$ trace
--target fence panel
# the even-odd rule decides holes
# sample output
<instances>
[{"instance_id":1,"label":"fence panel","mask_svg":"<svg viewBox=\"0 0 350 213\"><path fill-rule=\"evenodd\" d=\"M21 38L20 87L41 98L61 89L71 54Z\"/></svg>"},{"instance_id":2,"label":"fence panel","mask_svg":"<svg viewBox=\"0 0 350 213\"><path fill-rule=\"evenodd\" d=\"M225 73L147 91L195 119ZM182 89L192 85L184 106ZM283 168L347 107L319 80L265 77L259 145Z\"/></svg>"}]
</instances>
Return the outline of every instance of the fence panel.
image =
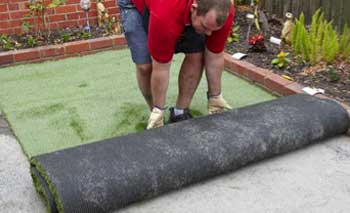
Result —
<instances>
[{"instance_id":1,"label":"fence panel","mask_svg":"<svg viewBox=\"0 0 350 213\"><path fill-rule=\"evenodd\" d=\"M325 17L329 20L333 20L335 27L336 25L339 29L346 23L350 24L350 0L262 0L261 5L263 9L270 13L276 14L278 17L282 18L286 12L292 12L297 18L302 11L305 14L306 22L309 23L311 22L311 18L314 13L318 8L322 8L322 10L325 14Z\"/></svg>"}]
</instances>

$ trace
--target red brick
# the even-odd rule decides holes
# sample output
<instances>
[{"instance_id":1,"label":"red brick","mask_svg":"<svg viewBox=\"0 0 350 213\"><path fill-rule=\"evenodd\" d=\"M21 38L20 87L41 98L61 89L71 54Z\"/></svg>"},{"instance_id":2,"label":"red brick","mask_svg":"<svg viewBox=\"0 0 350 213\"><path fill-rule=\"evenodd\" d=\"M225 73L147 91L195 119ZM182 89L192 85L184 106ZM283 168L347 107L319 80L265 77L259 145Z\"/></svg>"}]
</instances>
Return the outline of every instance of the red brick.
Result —
<instances>
[{"instance_id":1,"label":"red brick","mask_svg":"<svg viewBox=\"0 0 350 213\"><path fill-rule=\"evenodd\" d=\"M64 53L64 46L62 45L51 45L49 46L41 47L39 48L40 54L42 58L51 57L61 55L65 54Z\"/></svg>"},{"instance_id":2,"label":"red brick","mask_svg":"<svg viewBox=\"0 0 350 213\"><path fill-rule=\"evenodd\" d=\"M95 19L89 19L90 25L97 25L97 18L93 18Z\"/></svg>"},{"instance_id":3,"label":"red brick","mask_svg":"<svg viewBox=\"0 0 350 213\"><path fill-rule=\"evenodd\" d=\"M302 90L304 86L295 82L292 83L288 85L287 86L285 92L287 93L284 95L290 95L302 93L306 93Z\"/></svg>"},{"instance_id":4,"label":"red brick","mask_svg":"<svg viewBox=\"0 0 350 213\"><path fill-rule=\"evenodd\" d=\"M111 15L115 15L120 13L119 8L115 7L114 8L110 8L108 9L108 13Z\"/></svg>"},{"instance_id":5,"label":"red brick","mask_svg":"<svg viewBox=\"0 0 350 213\"><path fill-rule=\"evenodd\" d=\"M239 75L243 76L248 77L248 72L247 70L253 69L255 66L251 64L246 62L233 59L231 59L231 65L230 65L232 69L232 71L238 74ZM253 68L251 67L254 66Z\"/></svg>"},{"instance_id":6,"label":"red brick","mask_svg":"<svg viewBox=\"0 0 350 213\"><path fill-rule=\"evenodd\" d=\"M79 12L75 13L67 14L67 19L69 20L73 20L85 18L87 16L82 12Z\"/></svg>"},{"instance_id":7,"label":"red brick","mask_svg":"<svg viewBox=\"0 0 350 213\"><path fill-rule=\"evenodd\" d=\"M7 0L7 2L11 1L12 3L25 2L27 0Z\"/></svg>"},{"instance_id":8,"label":"red brick","mask_svg":"<svg viewBox=\"0 0 350 213\"><path fill-rule=\"evenodd\" d=\"M80 0L66 0L65 3L66 5L73 4L79 4L80 2Z\"/></svg>"},{"instance_id":9,"label":"red brick","mask_svg":"<svg viewBox=\"0 0 350 213\"><path fill-rule=\"evenodd\" d=\"M105 50L106 49L101 50L103 49L95 49L97 50L92 50L83 52L79 55L83 56L93 54L100 52Z\"/></svg>"},{"instance_id":10,"label":"red brick","mask_svg":"<svg viewBox=\"0 0 350 213\"><path fill-rule=\"evenodd\" d=\"M0 13L0 20L8 20L9 18L9 17L8 13Z\"/></svg>"},{"instance_id":11,"label":"red brick","mask_svg":"<svg viewBox=\"0 0 350 213\"><path fill-rule=\"evenodd\" d=\"M0 21L0 29L5 29L9 27L9 25L8 21Z\"/></svg>"},{"instance_id":12,"label":"red brick","mask_svg":"<svg viewBox=\"0 0 350 213\"><path fill-rule=\"evenodd\" d=\"M22 25L22 20L13 20L9 21L9 27L13 28L16 27L21 27Z\"/></svg>"},{"instance_id":13,"label":"red brick","mask_svg":"<svg viewBox=\"0 0 350 213\"><path fill-rule=\"evenodd\" d=\"M24 10L28 9L29 5L29 0L28 2L20 3L19 4L19 10Z\"/></svg>"},{"instance_id":14,"label":"red brick","mask_svg":"<svg viewBox=\"0 0 350 213\"><path fill-rule=\"evenodd\" d=\"M76 12L77 10L77 6L75 5L67 5L63 6L59 6L59 7L55 9L57 15L58 14L65 13L69 13Z\"/></svg>"},{"instance_id":15,"label":"red brick","mask_svg":"<svg viewBox=\"0 0 350 213\"><path fill-rule=\"evenodd\" d=\"M48 9L46 13L48 13L46 14L50 16L55 14L55 9L50 9L49 10Z\"/></svg>"},{"instance_id":16,"label":"red brick","mask_svg":"<svg viewBox=\"0 0 350 213\"><path fill-rule=\"evenodd\" d=\"M61 56L57 56L51 59L57 60L64 59L71 57L73 56L71 55L59 55Z\"/></svg>"},{"instance_id":17,"label":"red brick","mask_svg":"<svg viewBox=\"0 0 350 213\"><path fill-rule=\"evenodd\" d=\"M79 41L75 42L71 42L67 43L64 45L66 50L66 54L69 54L80 53L84 51L88 51L90 49L89 46L89 42L87 41Z\"/></svg>"},{"instance_id":18,"label":"red brick","mask_svg":"<svg viewBox=\"0 0 350 213\"><path fill-rule=\"evenodd\" d=\"M2 29L0 26L0 33L2 34L11 35L12 34L12 30L10 29Z\"/></svg>"},{"instance_id":19,"label":"red brick","mask_svg":"<svg viewBox=\"0 0 350 213\"><path fill-rule=\"evenodd\" d=\"M51 23L50 22L49 27L51 30L56 29L58 28L58 24L56 23Z\"/></svg>"},{"instance_id":20,"label":"red brick","mask_svg":"<svg viewBox=\"0 0 350 213\"><path fill-rule=\"evenodd\" d=\"M113 46L125 45L127 43L125 37L122 35L114 35L116 36L112 36L113 42Z\"/></svg>"},{"instance_id":21,"label":"red brick","mask_svg":"<svg viewBox=\"0 0 350 213\"><path fill-rule=\"evenodd\" d=\"M98 39L94 39L90 40L90 44L91 50L103 48L112 47L113 45L113 41L109 38L96 38Z\"/></svg>"},{"instance_id":22,"label":"red brick","mask_svg":"<svg viewBox=\"0 0 350 213\"><path fill-rule=\"evenodd\" d=\"M109 13L111 11L108 9L115 7L116 7L116 3L114 0L112 1L104 1L103 3L104 5L108 10Z\"/></svg>"},{"instance_id":23,"label":"red brick","mask_svg":"<svg viewBox=\"0 0 350 213\"><path fill-rule=\"evenodd\" d=\"M0 53L0 66L3 65L8 64L12 64L14 61L13 55L13 51L8 51L10 52L4 52Z\"/></svg>"},{"instance_id":24,"label":"red brick","mask_svg":"<svg viewBox=\"0 0 350 213\"><path fill-rule=\"evenodd\" d=\"M97 10L90 10L88 16L89 14L89 19L92 19L93 17L97 17Z\"/></svg>"},{"instance_id":25,"label":"red brick","mask_svg":"<svg viewBox=\"0 0 350 213\"><path fill-rule=\"evenodd\" d=\"M227 68L230 72L232 71L232 67L231 58L230 54L229 54L225 52L224 53L224 66L226 70Z\"/></svg>"},{"instance_id":26,"label":"red brick","mask_svg":"<svg viewBox=\"0 0 350 213\"><path fill-rule=\"evenodd\" d=\"M53 16L49 16L49 20L51 23L54 22L61 21L65 20L65 15L51 15Z\"/></svg>"},{"instance_id":27,"label":"red brick","mask_svg":"<svg viewBox=\"0 0 350 213\"><path fill-rule=\"evenodd\" d=\"M273 73L269 70L264 69L259 67L255 67L254 69L248 69L246 70L248 75L248 77L251 81L256 82L262 84L264 84L265 80L265 78L271 74Z\"/></svg>"},{"instance_id":28,"label":"red brick","mask_svg":"<svg viewBox=\"0 0 350 213\"><path fill-rule=\"evenodd\" d=\"M294 82L287 80L276 74L270 74L265 80L264 86L268 89L281 95L285 95L288 94L288 91L287 86L290 84Z\"/></svg>"},{"instance_id":29,"label":"red brick","mask_svg":"<svg viewBox=\"0 0 350 213\"><path fill-rule=\"evenodd\" d=\"M19 4L8 4L8 7L10 11L19 10Z\"/></svg>"},{"instance_id":30,"label":"red brick","mask_svg":"<svg viewBox=\"0 0 350 213\"><path fill-rule=\"evenodd\" d=\"M86 20L84 19L81 19L77 20L77 25L80 26L85 26L86 24ZM90 23L91 25L91 22Z\"/></svg>"},{"instance_id":31,"label":"red brick","mask_svg":"<svg viewBox=\"0 0 350 213\"><path fill-rule=\"evenodd\" d=\"M28 49L22 50L16 52L14 55L14 61L16 62L27 61L36 59L40 58L40 53L38 49L39 48L32 48Z\"/></svg>"},{"instance_id":32,"label":"red brick","mask_svg":"<svg viewBox=\"0 0 350 213\"><path fill-rule=\"evenodd\" d=\"M7 4L0 4L0 12L7 12L8 11Z\"/></svg>"},{"instance_id":33,"label":"red brick","mask_svg":"<svg viewBox=\"0 0 350 213\"><path fill-rule=\"evenodd\" d=\"M11 12L10 14L10 18L13 19L21 19L26 15L29 13L26 11L17 11L15 12Z\"/></svg>"},{"instance_id":34,"label":"red brick","mask_svg":"<svg viewBox=\"0 0 350 213\"><path fill-rule=\"evenodd\" d=\"M18 28L12 28L13 33L11 34L18 34L22 33L22 28L20 27L16 27Z\"/></svg>"},{"instance_id":35,"label":"red brick","mask_svg":"<svg viewBox=\"0 0 350 213\"><path fill-rule=\"evenodd\" d=\"M75 26L77 25L77 21L73 20L74 21L65 21L57 23L58 24L58 28L63 28Z\"/></svg>"}]
</instances>

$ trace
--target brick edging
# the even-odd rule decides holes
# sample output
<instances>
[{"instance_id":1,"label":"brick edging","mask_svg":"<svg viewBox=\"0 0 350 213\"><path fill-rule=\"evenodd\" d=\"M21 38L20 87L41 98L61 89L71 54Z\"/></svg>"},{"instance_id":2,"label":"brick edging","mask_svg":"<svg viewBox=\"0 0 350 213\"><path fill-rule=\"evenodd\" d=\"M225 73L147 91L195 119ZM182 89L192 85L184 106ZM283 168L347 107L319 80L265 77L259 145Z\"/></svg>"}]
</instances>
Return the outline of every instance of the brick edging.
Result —
<instances>
[{"instance_id":1,"label":"brick edging","mask_svg":"<svg viewBox=\"0 0 350 213\"><path fill-rule=\"evenodd\" d=\"M237 75L255 83L263 87L268 90L281 96L285 96L302 93L305 94L303 90L304 86L296 82L285 79L279 75L275 74L270 70L258 67L250 63L245 61L237 60L233 59L230 54L224 52L224 61L225 69L231 73ZM346 109L350 117L350 106L344 103L337 101L339 103ZM333 99L324 95L315 95L318 97L328 99Z\"/></svg>"},{"instance_id":2,"label":"brick edging","mask_svg":"<svg viewBox=\"0 0 350 213\"><path fill-rule=\"evenodd\" d=\"M94 53L101 51L112 49L118 49L126 47L126 38L122 35L115 35L111 36L92 39L78 41L68 42L63 44L53 45L44 46L26 49L20 50L15 50L3 52L0 53L0 68L5 66L21 64L25 63L40 62L51 60L55 60L65 58L76 56L81 56Z\"/></svg>"}]
</instances>

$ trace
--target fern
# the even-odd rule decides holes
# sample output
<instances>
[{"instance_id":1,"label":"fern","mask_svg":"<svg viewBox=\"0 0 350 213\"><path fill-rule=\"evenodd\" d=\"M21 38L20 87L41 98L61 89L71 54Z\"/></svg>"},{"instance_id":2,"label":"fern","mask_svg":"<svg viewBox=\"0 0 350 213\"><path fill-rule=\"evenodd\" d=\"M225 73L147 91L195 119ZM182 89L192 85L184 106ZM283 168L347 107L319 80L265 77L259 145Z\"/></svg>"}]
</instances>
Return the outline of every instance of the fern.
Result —
<instances>
[{"instance_id":1,"label":"fern","mask_svg":"<svg viewBox=\"0 0 350 213\"><path fill-rule=\"evenodd\" d=\"M343 28L341 36L340 35L339 49L340 55L341 53L344 59L350 56L350 31L348 26L347 23L346 23Z\"/></svg>"},{"instance_id":2,"label":"fern","mask_svg":"<svg viewBox=\"0 0 350 213\"><path fill-rule=\"evenodd\" d=\"M301 13L299 20L296 21L296 24L294 29L293 27L292 38L292 47L293 47L296 54L298 55L302 54L303 50L302 52L303 47L302 42L302 38L305 31L304 20L305 20L304 15L305 14Z\"/></svg>"},{"instance_id":3,"label":"fern","mask_svg":"<svg viewBox=\"0 0 350 213\"><path fill-rule=\"evenodd\" d=\"M332 29L331 32L330 44L330 48L328 56L326 61L330 64L331 62L332 64L335 58L336 58L339 53L339 44L337 31L336 29Z\"/></svg>"},{"instance_id":4,"label":"fern","mask_svg":"<svg viewBox=\"0 0 350 213\"><path fill-rule=\"evenodd\" d=\"M323 26L324 16L320 9L318 9L315 13L312 18L312 21L310 29L310 58L311 64L315 64L318 62L319 58L320 46L322 41L323 33Z\"/></svg>"},{"instance_id":5,"label":"fern","mask_svg":"<svg viewBox=\"0 0 350 213\"><path fill-rule=\"evenodd\" d=\"M306 29L305 28L304 26L301 31L301 42L302 50L304 57L305 61L309 62L310 60L310 37Z\"/></svg>"},{"instance_id":6,"label":"fern","mask_svg":"<svg viewBox=\"0 0 350 213\"><path fill-rule=\"evenodd\" d=\"M324 35L323 46L322 51L322 55L323 53L322 59L328 63L332 63L339 52L339 48L338 35L336 29L334 29L332 25L332 21L326 24L326 31Z\"/></svg>"}]
</instances>

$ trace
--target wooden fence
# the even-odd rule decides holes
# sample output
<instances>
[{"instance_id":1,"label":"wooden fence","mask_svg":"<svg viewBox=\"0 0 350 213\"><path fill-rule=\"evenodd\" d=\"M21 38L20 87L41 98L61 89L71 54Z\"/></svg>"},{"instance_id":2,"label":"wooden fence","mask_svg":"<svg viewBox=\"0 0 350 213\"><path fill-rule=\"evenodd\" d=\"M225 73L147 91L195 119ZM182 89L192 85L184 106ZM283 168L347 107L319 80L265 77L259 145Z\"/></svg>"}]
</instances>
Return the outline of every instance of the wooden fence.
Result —
<instances>
[{"instance_id":1,"label":"wooden fence","mask_svg":"<svg viewBox=\"0 0 350 213\"><path fill-rule=\"evenodd\" d=\"M341 29L346 22L350 27L350 0L261 0L261 7L266 11L273 14L276 14L278 17L283 18L286 12L292 12L296 18L300 16L298 15L302 12L304 13L306 22L310 23L313 14L318 8L322 8L322 10L325 14L326 19L333 20L334 25Z\"/></svg>"}]
</instances>

